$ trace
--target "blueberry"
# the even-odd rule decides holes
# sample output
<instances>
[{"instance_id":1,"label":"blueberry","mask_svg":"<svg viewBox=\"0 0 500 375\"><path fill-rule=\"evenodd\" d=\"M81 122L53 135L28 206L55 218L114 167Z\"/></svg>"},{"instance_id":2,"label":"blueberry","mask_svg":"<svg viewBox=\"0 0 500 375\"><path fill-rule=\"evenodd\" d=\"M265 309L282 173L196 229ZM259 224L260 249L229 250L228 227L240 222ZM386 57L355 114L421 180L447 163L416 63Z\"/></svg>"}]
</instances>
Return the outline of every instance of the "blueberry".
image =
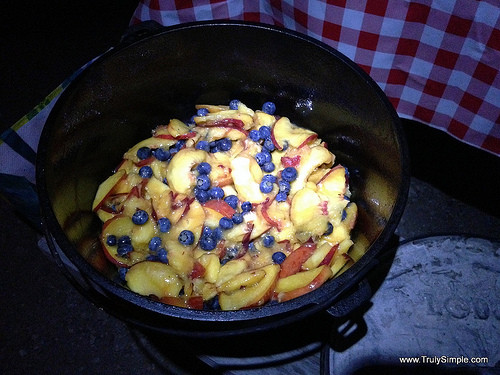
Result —
<instances>
[{"instance_id":1,"label":"blueberry","mask_svg":"<svg viewBox=\"0 0 500 375\"><path fill-rule=\"evenodd\" d=\"M210 151L210 147L208 142L203 140L201 140L196 144L195 148L199 150L203 150L208 152Z\"/></svg>"},{"instance_id":2,"label":"blueberry","mask_svg":"<svg viewBox=\"0 0 500 375\"><path fill-rule=\"evenodd\" d=\"M333 231L333 226L331 222L328 222L327 224L327 228L325 232L324 231L324 235L330 235Z\"/></svg>"},{"instance_id":3,"label":"blueberry","mask_svg":"<svg viewBox=\"0 0 500 375\"><path fill-rule=\"evenodd\" d=\"M197 187L202 190L207 190L210 188L211 184L210 178L205 174L200 174L197 178Z\"/></svg>"},{"instance_id":4,"label":"blueberry","mask_svg":"<svg viewBox=\"0 0 500 375\"><path fill-rule=\"evenodd\" d=\"M266 163L269 162L271 162L272 158L270 153L266 151L263 151L256 154L255 157L256 160L259 165L262 166Z\"/></svg>"},{"instance_id":5,"label":"blueberry","mask_svg":"<svg viewBox=\"0 0 500 375\"><path fill-rule=\"evenodd\" d=\"M170 153L169 151L162 148L158 148L158 149L152 151L153 154L156 159L160 161L167 161L170 157Z\"/></svg>"},{"instance_id":6,"label":"blueberry","mask_svg":"<svg viewBox=\"0 0 500 375\"><path fill-rule=\"evenodd\" d=\"M234 99L230 101L229 106L231 110L237 110L239 105L240 101L236 99Z\"/></svg>"},{"instance_id":7,"label":"blueberry","mask_svg":"<svg viewBox=\"0 0 500 375\"><path fill-rule=\"evenodd\" d=\"M261 138L260 132L259 131L254 129L249 132L249 135L250 139L254 141L254 142L258 142Z\"/></svg>"},{"instance_id":8,"label":"blueberry","mask_svg":"<svg viewBox=\"0 0 500 375\"><path fill-rule=\"evenodd\" d=\"M136 154L139 159L142 160L147 159L151 154L151 149L148 147L142 147L138 149Z\"/></svg>"},{"instance_id":9,"label":"blueberry","mask_svg":"<svg viewBox=\"0 0 500 375\"><path fill-rule=\"evenodd\" d=\"M163 263L168 264L167 252L165 248L162 248L158 250L158 259Z\"/></svg>"},{"instance_id":10,"label":"blueberry","mask_svg":"<svg viewBox=\"0 0 500 375\"><path fill-rule=\"evenodd\" d=\"M216 248L217 242L211 235L203 235L200 240L200 248L206 251L210 251Z\"/></svg>"},{"instance_id":11,"label":"blueberry","mask_svg":"<svg viewBox=\"0 0 500 375\"><path fill-rule=\"evenodd\" d=\"M258 130L261 138L265 140L265 139L270 137L271 135L271 128L268 126L261 126Z\"/></svg>"},{"instance_id":12,"label":"blueberry","mask_svg":"<svg viewBox=\"0 0 500 375\"><path fill-rule=\"evenodd\" d=\"M263 147L269 151L270 152L274 151L275 150L275 146L274 144L270 138L266 138L264 142Z\"/></svg>"},{"instance_id":13,"label":"blueberry","mask_svg":"<svg viewBox=\"0 0 500 375\"><path fill-rule=\"evenodd\" d=\"M195 188L195 197L198 201L199 203L203 203L207 202L210 198L208 191Z\"/></svg>"},{"instance_id":14,"label":"blueberry","mask_svg":"<svg viewBox=\"0 0 500 375\"><path fill-rule=\"evenodd\" d=\"M212 238L217 242L222 239L223 235L223 233L222 228L218 227L214 229L212 234Z\"/></svg>"},{"instance_id":15,"label":"blueberry","mask_svg":"<svg viewBox=\"0 0 500 375\"><path fill-rule=\"evenodd\" d=\"M169 149L172 154L172 151L177 152L182 149L186 142L186 140L179 140L173 145L169 148Z\"/></svg>"},{"instance_id":16,"label":"blueberry","mask_svg":"<svg viewBox=\"0 0 500 375\"><path fill-rule=\"evenodd\" d=\"M201 174L205 174L206 175L210 173L211 171L211 166L209 163L205 162L201 162L197 167L197 171Z\"/></svg>"},{"instance_id":17,"label":"blueberry","mask_svg":"<svg viewBox=\"0 0 500 375\"><path fill-rule=\"evenodd\" d=\"M252 206L251 202L247 201L246 201L241 204L241 208L243 213L248 212L252 210Z\"/></svg>"},{"instance_id":18,"label":"blueberry","mask_svg":"<svg viewBox=\"0 0 500 375\"><path fill-rule=\"evenodd\" d=\"M224 196L224 192L222 188L218 187L212 187L208 192L211 199L222 199Z\"/></svg>"},{"instance_id":19,"label":"blueberry","mask_svg":"<svg viewBox=\"0 0 500 375\"><path fill-rule=\"evenodd\" d=\"M263 245L266 247L270 247L274 244L275 240L275 238L271 235L265 235L263 239Z\"/></svg>"},{"instance_id":20,"label":"blueberry","mask_svg":"<svg viewBox=\"0 0 500 375\"><path fill-rule=\"evenodd\" d=\"M297 177L297 170L293 167L286 167L281 173L281 178L282 176L283 180L290 182L294 181Z\"/></svg>"},{"instance_id":21,"label":"blueberry","mask_svg":"<svg viewBox=\"0 0 500 375\"><path fill-rule=\"evenodd\" d=\"M286 255L283 252L279 251L274 253L273 252L272 259L275 264L279 264L284 263L282 262L286 259Z\"/></svg>"},{"instance_id":22,"label":"blueberry","mask_svg":"<svg viewBox=\"0 0 500 375\"><path fill-rule=\"evenodd\" d=\"M277 179L274 175L269 174L267 174L263 176L262 180L271 181L269 182L274 183L278 180Z\"/></svg>"},{"instance_id":23,"label":"blueberry","mask_svg":"<svg viewBox=\"0 0 500 375\"><path fill-rule=\"evenodd\" d=\"M132 215L132 222L137 225L142 225L146 223L149 217L148 213L146 211L139 209Z\"/></svg>"},{"instance_id":24,"label":"blueberry","mask_svg":"<svg viewBox=\"0 0 500 375\"><path fill-rule=\"evenodd\" d=\"M226 251L225 257L227 257L229 259L233 259L238 255L239 251L240 250L236 247L229 247L231 248L227 248Z\"/></svg>"},{"instance_id":25,"label":"blueberry","mask_svg":"<svg viewBox=\"0 0 500 375\"><path fill-rule=\"evenodd\" d=\"M267 180L262 180L259 187L262 193L269 193L272 191L273 187L273 183Z\"/></svg>"},{"instance_id":26,"label":"blueberry","mask_svg":"<svg viewBox=\"0 0 500 375\"><path fill-rule=\"evenodd\" d=\"M243 215L240 213L234 213L232 217L232 220L234 224L241 224L243 221Z\"/></svg>"},{"instance_id":27,"label":"blueberry","mask_svg":"<svg viewBox=\"0 0 500 375\"><path fill-rule=\"evenodd\" d=\"M124 257L134 250L131 244L120 244L117 249L117 254L122 257Z\"/></svg>"},{"instance_id":28,"label":"blueberry","mask_svg":"<svg viewBox=\"0 0 500 375\"><path fill-rule=\"evenodd\" d=\"M234 209L236 209L238 204L238 197L235 195L229 195L224 198L224 200L228 205Z\"/></svg>"},{"instance_id":29,"label":"blueberry","mask_svg":"<svg viewBox=\"0 0 500 375\"><path fill-rule=\"evenodd\" d=\"M131 238L129 236L125 235L118 238L117 243L119 245L127 244L131 244Z\"/></svg>"},{"instance_id":30,"label":"blueberry","mask_svg":"<svg viewBox=\"0 0 500 375\"><path fill-rule=\"evenodd\" d=\"M228 151L230 150L232 146L232 142L228 138L224 138L220 140L219 139L218 146L219 150L222 151Z\"/></svg>"},{"instance_id":31,"label":"blueberry","mask_svg":"<svg viewBox=\"0 0 500 375\"><path fill-rule=\"evenodd\" d=\"M287 194L290 192L290 184L289 182L284 180L280 180L278 184L279 187L279 191L284 193Z\"/></svg>"},{"instance_id":32,"label":"blueberry","mask_svg":"<svg viewBox=\"0 0 500 375\"><path fill-rule=\"evenodd\" d=\"M151 178L153 174L153 171L151 167L149 166L144 166L139 169L139 175L143 178Z\"/></svg>"},{"instance_id":33,"label":"blueberry","mask_svg":"<svg viewBox=\"0 0 500 375\"><path fill-rule=\"evenodd\" d=\"M341 221L344 221L345 220L347 216L347 213L344 209L342 212Z\"/></svg>"},{"instance_id":34,"label":"blueberry","mask_svg":"<svg viewBox=\"0 0 500 375\"><path fill-rule=\"evenodd\" d=\"M233 223L232 219L230 219L226 217L222 217L219 222L220 227L225 230L230 229L233 227Z\"/></svg>"},{"instance_id":35,"label":"blueberry","mask_svg":"<svg viewBox=\"0 0 500 375\"><path fill-rule=\"evenodd\" d=\"M218 144L214 144L216 145L210 147L210 153L216 153L220 151L219 146L218 148Z\"/></svg>"},{"instance_id":36,"label":"blueberry","mask_svg":"<svg viewBox=\"0 0 500 375\"><path fill-rule=\"evenodd\" d=\"M272 102L268 101L270 102L265 102L262 107L262 111L268 114L272 115L275 113L276 109L276 105Z\"/></svg>"},{"instance_id":37,"label":"blueberry","mask_svg":"<svg viewBox=\"0 0 500 375\"><path fill-rule=\"evenodd\" d=\"M161 245L162 241L160 237L156 236L154 237L152 237L148 245L148 248L152 251L156 251Z\"/></svg>"},{"instance_id":38,"label":"blueberry","mask_svg":"<svg viewBox=\"0 0 500 375\"><path fill-rule=\"evenodd\" d=\"M267 162L261 167L264 172L269 173L273 171L274 171L275 167L274 163L270 162Z\"/></svg>"},{"instance_id":39,"label":"blueberry","mask_svg":"<svg viewBox=\"0 0 500 375\"><path fill-rule=\"evenodd\" d=\"M257 250L253 241L251 242L250 242L248 246L248 250L252 252L253 250L253 252L257 251Z\"/></svg>"},{"instance_id":40,"label":"blueberry","mask_svg":"<svg viewBox=\"0 0 500 375\"><path fill-rule=\"evenodd\" d=\"M120 279L123 281L125 281L125 277L128 270L128 269L124 267L120 267L118 270L118 274Z\"/></svg>"},{"instance_id":41,"label":"blueberry","mask_svg":"<svg viewBox=\"0 0 500 375\"><path fill-rule=\"evenodd\" d=\"M209 227L208 226L204 226L202 230L202 236L211 236L213 234L213 230Z\"/></svg>"},{"instance_id":42,"label":"blueberry","mask_svg":"<svg viewBox=\"0 0 500 375\"><path fill-rule=\"evenodd\" d=\"M283 192L280 192L276 195L275 200L279 202L283 202L287 200L287 194Z\"/></svg>"},{"instance_id":43,"label":"blueberry","mask_svg":"<svg viewBox=\"0 0 500 375\"><path fill-rule=\"evenodd\" d=\"M205 310L221 310L219 300L217 295L210 300L204 301L203 308Z\"/></svg>"},{"instance_id":44,"label":"blueberry","mask_svg":"<svg viewBox=\"0 0 500 375\"><path fill-rule=\"evenodd\" d=\"M193 244L194 242L194 235L192 231L188 230L182 230L178 237L178 241L183 245L187 246Z\"/></svg>"},{"instance_id":45,"label":"blueberry","mask_svg":"<svg viewBox=\"0 0 500 375\"><path fill-rule=\"evenodd\" d=\"M169 231L171 228L171 223L169 219L165 217L163 217L158 219L158 224L160 232L165 233L169 232Z\"/></svg>"},{"instance_id":46,"label":"blueberry","mask_svg":"<svg viewBox=\"0 0 500 375\"><path fill-rule=\"evenodd\" d=\"M207 108L201 108L199 110L198 108L196 115L202 117L200 116L205 116L209 114L209 112Z\"/></svg>"},{"instance_id":47,"label":"blueberry","mask_svg":"<svg viewBox=\"0 0 500 375\"><path fill-rule=\"evenodd\" d=\"M115 235L108 235L106 239L106 244L110 246L113 246L117 244L117 239Z\"/></svg>"}]
</instances>

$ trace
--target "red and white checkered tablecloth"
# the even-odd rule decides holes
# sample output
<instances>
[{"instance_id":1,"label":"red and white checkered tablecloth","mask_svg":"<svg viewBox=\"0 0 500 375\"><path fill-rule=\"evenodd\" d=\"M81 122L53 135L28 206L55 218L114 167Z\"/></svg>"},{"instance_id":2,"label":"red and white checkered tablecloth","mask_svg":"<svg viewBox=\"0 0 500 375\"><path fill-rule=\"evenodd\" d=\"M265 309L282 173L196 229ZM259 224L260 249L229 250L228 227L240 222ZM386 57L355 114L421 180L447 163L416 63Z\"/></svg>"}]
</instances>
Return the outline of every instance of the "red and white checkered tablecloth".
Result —
<instances>
[{"instance_id":1,"label":"red and white checkered tablecloth","mask_svg":"<svg viewBox=\"0 0 500 375\"><path fill-rule=\"evenodd\" d=\"M131 20L131 24L152 19L166 26L187 22L218 19L242 20L266 23L301 32L324 42L344 54L364 69L384 91L401 117L414 119L444 131L469 144L500 156L500 0L237 0L141 0Z\"/></svg>"}]
</instances>

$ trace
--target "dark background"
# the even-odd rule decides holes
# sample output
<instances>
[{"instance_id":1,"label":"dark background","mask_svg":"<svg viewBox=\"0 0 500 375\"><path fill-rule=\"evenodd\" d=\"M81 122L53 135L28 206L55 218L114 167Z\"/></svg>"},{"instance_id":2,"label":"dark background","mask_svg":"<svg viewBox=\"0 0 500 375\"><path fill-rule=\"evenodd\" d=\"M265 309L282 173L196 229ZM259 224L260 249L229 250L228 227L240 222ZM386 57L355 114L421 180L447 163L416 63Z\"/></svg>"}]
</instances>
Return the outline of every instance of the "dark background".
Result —
<instances>
[{"instance_id":1,"label":"dark background","mask_svg":"<svg viewBox=\"0 0 500 375\"><path fill-rule=\"evenodd\" d=\"M136 345L126 325L91 304L73 289L54 264L38 248L39 234L18 215L10 204L0 198L0 251L2 268L0 272L0 373L8 374L49 373L117 374L140 373L158 374L163 372ZM137 2L129 0L110 0L36 1L3 1L0 16L0 128L2 132L26 114L72 73L90 60L116 45L126 30ZM461 143L445 133L413 121L403 121L410 149L413 187L407 210L399 230L401 235L408 236L415 232L428 234L454 231L485 236L500 237L499 221L500 217L500 158Z\"/></svg>"}]
</instances>

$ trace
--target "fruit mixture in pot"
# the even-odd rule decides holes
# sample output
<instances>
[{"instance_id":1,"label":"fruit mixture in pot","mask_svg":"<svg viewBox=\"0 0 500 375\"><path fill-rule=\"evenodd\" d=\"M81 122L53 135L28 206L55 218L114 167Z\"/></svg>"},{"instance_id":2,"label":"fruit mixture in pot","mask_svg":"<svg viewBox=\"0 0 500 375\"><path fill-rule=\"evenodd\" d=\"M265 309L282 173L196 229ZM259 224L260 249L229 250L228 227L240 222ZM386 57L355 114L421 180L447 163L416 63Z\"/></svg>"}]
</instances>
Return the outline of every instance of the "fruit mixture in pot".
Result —
<instances>
[{"instance_id":1,"label":"fruit mixture in pot","mask_svg":"<svg viewBox=\"0 0 500 375\"><path fill-rule=\"evenodd\" d=\"M187 308L233 310L260 306L270 301L282 302L310 292L340 273L354 261L349 252L353 244L350 235L356 221L357 207L350 199L347 169L335 162L335 157L315 132L292 124L288 118L275 115L276 108L272 102L265 103L261 110L253 110L236 99L228 105L196 105L196 116L186 123L176 119L154 129L152 136L140 142L126 152L121 163L110 177L99 186L92 208L103 222L101 241L105 256L117 266L124 283L133 291L166 303Z\"/></svg>"}]
</instances>

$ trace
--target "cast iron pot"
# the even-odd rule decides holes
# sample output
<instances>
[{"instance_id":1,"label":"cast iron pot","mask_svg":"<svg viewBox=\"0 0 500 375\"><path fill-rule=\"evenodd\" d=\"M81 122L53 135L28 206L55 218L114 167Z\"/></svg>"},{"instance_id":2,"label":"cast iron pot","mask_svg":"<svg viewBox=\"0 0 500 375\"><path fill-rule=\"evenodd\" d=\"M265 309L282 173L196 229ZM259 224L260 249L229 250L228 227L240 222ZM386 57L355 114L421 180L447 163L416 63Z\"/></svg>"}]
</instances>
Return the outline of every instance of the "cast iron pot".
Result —
<instances>
[{"instance_id":1,"label":"cast iron pot","mask_svg":"<svg viewBox=\"0 0 500 375\"><path fill-rule=\"evenodd\" d=\"M266 25L240 22L212 21L163 28L138 40L123 44L109 51L84 70L63 92L50 114L42 134L38 150L37 179L45 232L54 257L77 287L96 304L127 322L157 331L185 335L226 335L259 331L297 321L323 310L334 311L343 301L345 293L358 285L364 275L373 265L379 253L387 247L404 209L409 183L407 149L398 116L384 94L368 75L341 53L305 35ZM266 101L275 101L278 114L287 116L294 122L317 132L337 157L337 161L349 167L352 198L360 206L354 241L367 241L367 253L346 272L310 293L290 301L241 311L198 311L169 306L131 292L118 281L115 268L103 260L98 239L101 223L91 211L91 205L98 186L120 161L125 150L150 135L153 128L173 118L190 119L196 103L225 104L236 98L253 108L259 108Z\"/></svg>"}]
</instances>

